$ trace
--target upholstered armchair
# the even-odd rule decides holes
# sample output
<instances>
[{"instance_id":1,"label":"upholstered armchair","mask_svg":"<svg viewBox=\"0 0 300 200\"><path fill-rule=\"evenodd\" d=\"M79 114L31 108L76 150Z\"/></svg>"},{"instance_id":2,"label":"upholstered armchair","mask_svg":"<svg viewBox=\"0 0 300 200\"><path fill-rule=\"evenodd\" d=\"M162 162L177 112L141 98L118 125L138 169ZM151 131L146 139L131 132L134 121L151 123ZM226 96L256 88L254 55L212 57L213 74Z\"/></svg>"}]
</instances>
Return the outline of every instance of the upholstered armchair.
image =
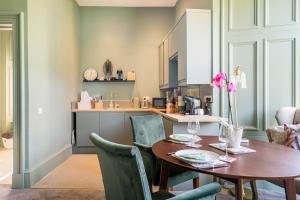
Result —
<instances>
[{"instance_id":1,"label":"upholstered armchair","mask_svg":"<svg viewBox=\"0 0 300 200\"><path fill-rule=\"evenodd\" d=\"M266 131L269 141L270 142L279 144L283 144L285 143L287 139L287 135L284 129L283 125L286 124L290 125L294 124L300 124L300 110L299 108L291 107L283 107L278 110L275 115L275 118L278 124L278 126L269 128Z\"/></svg>"},{"instance_id":2,"label":"upholstered armchair","mask_svg":"<svg viewBox=\"0 0 300 200\"><path fill-rule=\"evenodd\" d=\"M221 186L217 183L212 183L182 194L175 196L172 194L164 191L160 191L155 193L151 193L148 183L142 158L139 150L137 147L117 144L105 140L93 132L90 136L90 140L95 144L102 174L105 191L105 198L108 200L149 200L153 199L190 200L196 199L201 200L215 200L215 195L221 190Z\"/></svg>"},{"instance_id":3,"label":"upholstered armchair","mask_svg":"<svg viewBox=\"0 0 300 200\"><path fill-rule=\"evenodd\" d=\"M147 115L143 116L130 116L133 132L133 137L135 146L137 146L141 152L146 170L147 175L148 179L150 185L158 186L160 179L161 161L156 158L152 151L152 145L157 142L166 138L162 117L157 115ZM193 179L193 185L196 189L199 185L199 174L195 172L189 171L176 167L171 169L170 175L168 181L168 188L187 181Z\"/></svg>"},{"instance_id":4,"label":"upholstered armchair","mask_svg":"<svg viewBox=\"0 0 300 200\"><path fill-rule=\"evenodd\" d=\"M288 135L284 129L283 125L286 124L293 125L300 124L300 108L290 107L283 107L278 110L275 115L276 120L278 124L278 126L276 127L268 128L266 131L269 141L270 142L279 144L286 145ZM296 177L295 182L296 180L296 190L297 194L300 194L300 179ZM284 185L282 181L269 181L279 186L284 187Z\"/></svg>"}]
</instances>

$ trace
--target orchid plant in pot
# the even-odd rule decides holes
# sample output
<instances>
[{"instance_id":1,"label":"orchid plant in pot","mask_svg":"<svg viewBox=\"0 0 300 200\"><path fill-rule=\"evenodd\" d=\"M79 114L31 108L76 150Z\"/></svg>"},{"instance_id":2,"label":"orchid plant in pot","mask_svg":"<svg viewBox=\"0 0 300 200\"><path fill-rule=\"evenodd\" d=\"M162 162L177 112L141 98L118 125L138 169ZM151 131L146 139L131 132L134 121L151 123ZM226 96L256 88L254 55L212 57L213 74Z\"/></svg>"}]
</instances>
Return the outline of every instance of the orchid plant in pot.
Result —
<instances>
[{"instance_id":1,"label":"orchid plant in pot","mask_svg":"<svg viewBox=\"0 0 300 200\"><path fill-rule=\"evenodd\" d=\"M227 93L228 103L228 122L221 120L220 123L223 127L223 131L225 131L226 138L227 136L228 138L228 143L229 147L238 148L240 147L240 143L242 138L243 130L243 128L239 126L238 120L237 103L237 85L240 84L242 88L246 88L246 78L245 73L240 71L240 66L237 66L234 70L232 77L230 79L229 77L226 73L222 72L218 73L213 79L213 86L220 89L226 88L225 89ZM233 115L233 110L234 112L234 118Z\"/></svg>"}]
</instances>

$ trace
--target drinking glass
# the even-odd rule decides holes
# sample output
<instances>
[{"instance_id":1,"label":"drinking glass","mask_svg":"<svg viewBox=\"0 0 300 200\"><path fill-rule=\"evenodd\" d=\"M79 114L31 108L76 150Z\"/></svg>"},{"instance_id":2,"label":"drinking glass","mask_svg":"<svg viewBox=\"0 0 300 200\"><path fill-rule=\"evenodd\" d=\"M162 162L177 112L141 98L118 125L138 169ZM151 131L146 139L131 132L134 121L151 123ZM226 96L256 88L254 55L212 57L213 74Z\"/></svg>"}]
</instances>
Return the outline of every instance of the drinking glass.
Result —
<instances>
[{"instance_id":1,"label":"drinking glass","mask_svg":"<svg viewBox=\"0 0 300 200\"><path fill-rule=\"evenodd\" d=\"M229 141L228 130L226 130L226 127L222 126L221 127L221 128L219 136L219 141L223 143L224 143L225 147L225 156L220 156L221 159L227 160L229 159L228 152L228 145Z\"/></svg>"},{"instance_id":2,"label":"drinking glass","mask_svg":"<svg viewBox=\"0 0 300 200\"><path fill-rule=\"evenodd\" d=\"M198 136L198 135L200 132L200 123L198 119L196 119L196 121L189 120L187 127L187 129L188 133L192 134L196 136ZM195 141L193 141L192 144L195 144Z\"/></svg>"}]
</instances>

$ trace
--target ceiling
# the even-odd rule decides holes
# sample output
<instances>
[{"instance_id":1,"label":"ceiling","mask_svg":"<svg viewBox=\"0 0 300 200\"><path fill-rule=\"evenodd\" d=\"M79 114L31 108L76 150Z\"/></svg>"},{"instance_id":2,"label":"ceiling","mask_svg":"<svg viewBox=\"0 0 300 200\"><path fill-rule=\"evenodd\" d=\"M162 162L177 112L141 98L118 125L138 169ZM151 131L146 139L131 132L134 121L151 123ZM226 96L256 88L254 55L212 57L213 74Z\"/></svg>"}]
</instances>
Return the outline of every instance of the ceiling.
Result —
<instances>
[{"instance_id":1,"label":"ceiling","mask_svg":"<svg viewBox=\"0 0 300 200\"><path fill-rule=\"evenodd\" d=\"M174 7L177 2L177 0L76 0L79 5L82 6L100 6L119 7Z\"/></svg>"}]
</instances>

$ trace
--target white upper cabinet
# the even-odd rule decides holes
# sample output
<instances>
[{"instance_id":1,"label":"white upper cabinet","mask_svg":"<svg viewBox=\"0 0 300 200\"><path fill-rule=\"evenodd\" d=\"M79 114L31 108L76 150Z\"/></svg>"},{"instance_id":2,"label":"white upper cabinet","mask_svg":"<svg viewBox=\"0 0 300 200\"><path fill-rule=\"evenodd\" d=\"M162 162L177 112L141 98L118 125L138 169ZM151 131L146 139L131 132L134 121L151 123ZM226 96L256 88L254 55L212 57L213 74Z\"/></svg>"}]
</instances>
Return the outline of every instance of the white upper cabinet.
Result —
<instances>
[{"instance_id":1,"label":"white upper cabinet","mask_svg":"<svg viewBox=\"0 0 300 200\"><path fill-rule=\"evenodd\" d=\"M210 84L212 76L212 58L211 53L212 49L211 16L211 10L202 10L188 9L185 14L180 20L177 25L175 29L178 29L178 33L180 34L179 40L177 40L178 46L178 85L182 86L192 84Z\"/></svg>"},{"instance_id":2,"label":"white upper cabinet","mask_svg":"<svg viewBox=\"0 0 300 200\"><path fill-rule=\"evenodd\" d=\"M159 86L160 88L164 86L164 55L163 57L164 53L164 45L162 42L159 46Z\"/></svg>"},{"instance_id":3,"label":"white upper cabinet","mask_svg":"<svg viewBox=\"0 0 300 200\"><path fill-rule=\"evenodd\" d=\"M171 30L160 46L160 84L160 88L166 88L196 84L210 84L212 77L212 35L211 14L211 10L193 9L188 9ZM171 62L176 56L178 65L176 66L173 61ZM162 76L164 80L161 80Z\"/></svg>"},{"instance_id":4,"label":"white upper cabinet","mask_svg":"<svg viewBox=\"0 0 300 200\"><path fill-rule=\"evenodd\" d=\"M172 78L170 74L169 67L169 56L168 58L169 53L168 42L168 38L166 38L159 46L159 86L161 89L164 88L174 87L174 80L171 85L170 81L170 76L172 80Z\"/></svg>"},{"instance_id":5,"label":"white upper cabinet","mask_svg":"<svg viewBox=\"0 0 300 200\"><path fill-rule=\"evenodd\" d=\"M168 39L165 39L163 43L164 44L163 47L164 45L163 52L164 56L163 63L163 68L164 72L163 79L164 87L169 87L171 86L169 80L170 82L169 74L170 70L169 72L169 65L168 48Z\"/></svg>"}]
</instances>

